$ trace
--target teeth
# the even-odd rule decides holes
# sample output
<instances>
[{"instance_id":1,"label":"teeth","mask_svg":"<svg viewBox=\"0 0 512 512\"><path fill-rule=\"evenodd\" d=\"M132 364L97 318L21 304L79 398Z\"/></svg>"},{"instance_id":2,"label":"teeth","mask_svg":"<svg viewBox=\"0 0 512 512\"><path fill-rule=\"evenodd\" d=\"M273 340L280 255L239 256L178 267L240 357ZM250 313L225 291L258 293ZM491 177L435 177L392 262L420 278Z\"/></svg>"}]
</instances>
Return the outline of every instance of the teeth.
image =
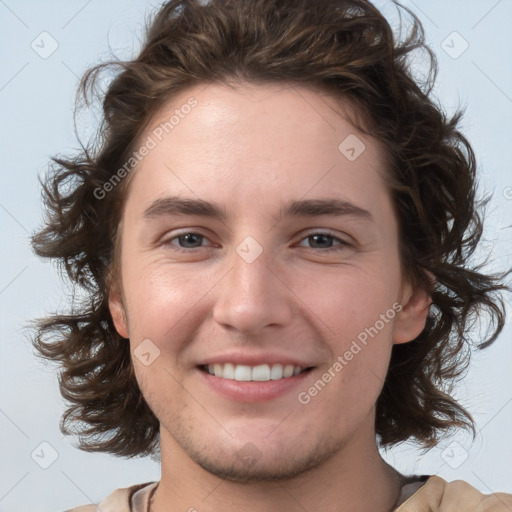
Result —
<instances>
[{"instance_id":1,"label":"teeth","mask_svg":"<svg viewBox=\"0 0 512 512\"><path fill-rule=\"evenodd\" d=\"M278 364L272 365L270 378L273 380L277 380L283 377L283 369L282 365Z\"/></svg>"},{"instance_id":2,"label":"teeth","mask_svg":"<svg viewBox=\"0 0 512 512\"><path fill-rule=\"evenodd\" d=\"M252 380L257 381L266 381L270 380L271 376L271 371L269 365L263 364L265 365L261 365L253 367L251 372Z\"/></svg>"},{"instance_id":3,"label":"teeth","mask_svg":"<svg viewBox=\"0 0 512 512\"><path fill-rule=\"evenodd\" d=\"M251 367L243 365L237 365L235 368L234 376L234 380L241 381L248 381L252 380L252 371Z\"/></svg>"},{"instance_id":4,"label":"teeth","mask_svg":"<svg viewBox=\"0 0 512 512\"><path fill-rule=\"evenodd\" d=\"M207 366L208 373L217 377L240 381L262 381L277 380L297 375L303 371L301 366L274 364L272 365L264 364L252 367L247 365L234 365L230 363L225 364L215 364Z\"/></svg>"}]
</instances>

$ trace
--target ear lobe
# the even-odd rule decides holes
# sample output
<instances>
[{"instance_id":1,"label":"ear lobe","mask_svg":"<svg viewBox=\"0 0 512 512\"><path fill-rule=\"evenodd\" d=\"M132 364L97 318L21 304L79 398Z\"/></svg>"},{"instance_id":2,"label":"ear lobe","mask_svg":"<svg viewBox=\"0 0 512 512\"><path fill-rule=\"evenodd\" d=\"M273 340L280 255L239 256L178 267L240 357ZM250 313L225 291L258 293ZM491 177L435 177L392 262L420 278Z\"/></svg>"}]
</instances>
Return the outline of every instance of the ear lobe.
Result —
<instances>
[{"instance_id":1,"label":"ear lobe","mask_svg":"<svg viewBox=\"0 0 512 512\"><path fill-rule=\"evenodd\" d=\"M399 344L406 343L413 340L423 331L429 311L429 307L432 301L431 297L428 292L418 285L413 288L408 287L408 292L402 303L402 309L398 314L395 322L393 336L393 344Z\"/></svg>"},{"instance_id":2,"label":"ear lobe","mask_svg":"<svg viewBox=\"0 0 512 512\"><path fill-rule=\"evenodd\" d=\"M122 298L120 293L116 290L112 290L109 295L108 303L110 312L116 329L120 336L125 338L129 338L129 335L126 317L126 313Z\"/></svg>"}]
</instances>

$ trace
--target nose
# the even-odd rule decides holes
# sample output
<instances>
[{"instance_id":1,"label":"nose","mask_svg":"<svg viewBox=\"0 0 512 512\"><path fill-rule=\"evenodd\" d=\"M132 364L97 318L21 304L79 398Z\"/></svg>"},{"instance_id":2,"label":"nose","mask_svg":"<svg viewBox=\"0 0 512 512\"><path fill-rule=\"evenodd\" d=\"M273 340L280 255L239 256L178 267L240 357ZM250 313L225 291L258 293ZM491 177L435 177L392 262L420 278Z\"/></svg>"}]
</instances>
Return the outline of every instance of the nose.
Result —
<instances>
[{"instance_id":1,"label":"nose","mask_svg":"<svg viewBox=\"0 0 512 512\"><path fill-rule=\"evenodd\" d=\"M293 312L293 300L294 296L287 278L290 273L283 271L283 266L264 250L254 261L248 262L235 251L229 262L230 270L217 286L217 293L216 300L213 310L213 319L224 327L234 329L246 335L256 334L267 327L281 327L290 322Z\"/></svg>"}]
</instances>

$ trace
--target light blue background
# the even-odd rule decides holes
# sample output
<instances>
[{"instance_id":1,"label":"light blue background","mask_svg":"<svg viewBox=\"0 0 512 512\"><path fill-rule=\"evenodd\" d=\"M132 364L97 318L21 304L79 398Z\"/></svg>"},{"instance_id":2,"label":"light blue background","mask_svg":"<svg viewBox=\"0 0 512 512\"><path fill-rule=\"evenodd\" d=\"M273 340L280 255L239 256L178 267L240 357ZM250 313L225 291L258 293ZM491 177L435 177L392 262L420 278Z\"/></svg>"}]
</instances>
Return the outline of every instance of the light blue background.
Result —
<instances>
[{"instance_id":1,"label":"light blue background","mask_svg":"<svg viewBox=\"0 0 512 512\"><path fill-rule=\"evenodd\" d=\"M53 512L99 500L114 489L159 478L159 465L148 459L122 460L111 456L81 452L72 446L72 439L62 437L57 424L64 407L58 389L55 371L34 357L26 328L29 320L65 307L65 288L52 265L38 260L29 249L28 237L41 223L40 187L37 177L45 171L50 155L71 152L77 145L73 130L72 111L77 80L87 67L110 57L110 48L120 57L128 57L136 49L145 14L150 12L157 2L129 1L30 1L0 0L0 24L1 52L0 75L1 150L0 223L2 234L0 276L1 357L0 362L0 512L42 511ZM510 267L512 244L512 30L512 1L417 0L403 2L417 13L425 25L428 42L439 57L440 75L436 92L449 114L461 103L468 106L462 127L474 146L481 172L483 190L495 193L489 208L484 251L491 251L498 269ZM407 443L384 454L403 473L437 474L448 480L464 479L485 493L500 491L512 492L512 379L510 365L512 358L512 325L509 317L507 327L493 347L475 356L468 375L456 389L456 395L475 416L479 436L472 446L467 436L456 434L425 454ZM58 459L45 471L31 459L32 451L44 440L58 452ZM30 46L43 30L51 34L60 46L48 59L42 59ZM443 44L457 53L464 41L452 32L457 31L470 47L455 60L444 51ZM376 3L390 19L396 19L396 12L388 0ZM93 120L82 118L79 132L86 136ZM462 462L461 447L467 451L467 459ZM443 453L453 441L459 444Z\"/></svg>"}]
</instances>

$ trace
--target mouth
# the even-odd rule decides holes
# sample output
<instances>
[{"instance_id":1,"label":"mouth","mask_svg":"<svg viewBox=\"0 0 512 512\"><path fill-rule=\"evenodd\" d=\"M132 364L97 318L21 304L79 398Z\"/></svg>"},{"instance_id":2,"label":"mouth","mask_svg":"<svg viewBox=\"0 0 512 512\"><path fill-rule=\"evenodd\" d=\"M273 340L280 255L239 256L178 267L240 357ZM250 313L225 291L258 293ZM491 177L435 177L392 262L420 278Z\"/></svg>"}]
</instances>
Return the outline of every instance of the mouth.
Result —
<instances>
[{"instance_id":1,"label":"mouth","mask_svg":"<svg viewBox=\"0 0 512 512\"><path fill-rule=\"evenodd\" d=\"M215 363L217 364L201 365L197 368L204 372L215 377L242 382L255 382L276 381L297 376L311 371L314 367L305 367L289 364L262 364L254 366L229 363Z\"/></svg>"}]
</instances>

